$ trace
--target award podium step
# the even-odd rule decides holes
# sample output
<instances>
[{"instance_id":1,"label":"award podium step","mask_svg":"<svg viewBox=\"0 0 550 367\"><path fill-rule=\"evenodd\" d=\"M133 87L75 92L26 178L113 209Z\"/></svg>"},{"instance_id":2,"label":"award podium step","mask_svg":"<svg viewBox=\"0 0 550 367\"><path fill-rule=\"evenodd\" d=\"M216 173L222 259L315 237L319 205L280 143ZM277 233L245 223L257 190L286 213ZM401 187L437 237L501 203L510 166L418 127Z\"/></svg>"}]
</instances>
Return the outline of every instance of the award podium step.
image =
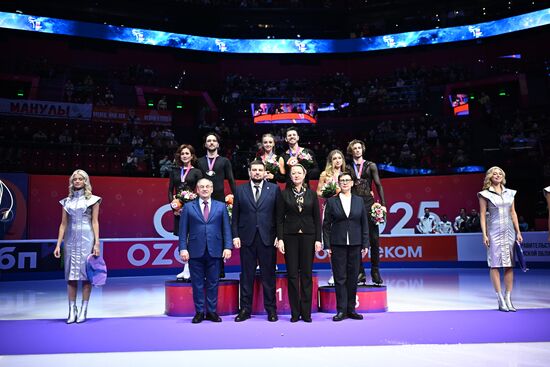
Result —
<instances>
[{"instance_id":1,"label":"award podium step","mask_svg":"<svg viewBox=\"0 0 550 367\"><path fill-rule=\"evenodd\" d=\"M193 297L192 286L190 282L174 281L165 281L165 314L169 316L195 316L195 311ZM229 315L238 313L239 291L239 282L236 280L220 280L218 288L218 296L217 313L220 315Z\"/></svg>"},{"instance_id":2,"label":"award podium step","mask_svg":"<svg viewBox=\"0 0 550 367\"><path fill-rule=\"evenodd\" d=\"M388 310L387 299L387 290L386 286L362 285L357 287L356 304L356 312L361 313L368 313L385 312ZM319 312L336 313L336 292L334 286L323 286L319 288Z\"/></svg>"},{"instance_id":3,"label":"award podium step","mask_svg":"<svg viewBox=\"0 0 550 367\"><path fill-rule=\"evenodd\" d=\"M276 297L277 313L281 315L290 315L291 311L288 296L288 280L286 272L276 272ZM257 273L255 277L254 284L252 308L252 314L261 315L266 314L263 301L263 289L259 273ZM319 281L317 272L312 272L312 281L313 285L312 290L312 312L318 312L318 287Z\"/></svg>"}]
</instances>

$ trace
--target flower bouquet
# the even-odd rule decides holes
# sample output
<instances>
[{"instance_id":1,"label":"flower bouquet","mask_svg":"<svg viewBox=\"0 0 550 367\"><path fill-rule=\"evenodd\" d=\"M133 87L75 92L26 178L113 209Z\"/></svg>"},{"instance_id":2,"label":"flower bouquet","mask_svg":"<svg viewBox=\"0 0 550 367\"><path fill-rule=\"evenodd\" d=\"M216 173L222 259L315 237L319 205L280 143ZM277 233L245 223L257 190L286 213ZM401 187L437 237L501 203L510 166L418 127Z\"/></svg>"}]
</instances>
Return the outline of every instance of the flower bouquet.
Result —
<instances>
[{"instance_id":1,"label":"flower bouquet","mask_svg":"<svg viewBox=\"0 0 550 367\"><path fill-rule=\"evenodd\" d=\"M197 194L190 190L185 189L180 191L175 195L173 200L171 203L172 210L180 211L184 204L188 202L196 199L197 195Z\"/></svg>"},{"instance_id":2,"label":"flower bouquet","mask_svg":"<svg viewBox=\"0 0 550 367\"><path fill-rule=\"evenodd\" d=\"M302 149L298 155L297 158L298 162L307 169L313 167L314 163L314 162L313 158L311 154Z\"/></svg>"},{"instance_id":3,"label":"flower bouquet","mask_svg":"<svg viewBox=\"0 0 550 367\"><path fill-rule=\"evenodd\" d=\"M232 217L232 211L233 207L234 195L230 194L228 194L225 198L225 202L228 213L230 218Z\"/></svg>"},{"instance_id":4,"label":"flower bouquet","mask_svg":"<svg viewBox=\"0 0 550 367\"><path fill-rule=\"evenodd\" d=\"M370 213L372 218L376 225L380 225L386 221L387 210L385 206L383 206L379 203L374 203L371 208L371 212Z\"/></svg>"},{"instance_id":5,"label":"flower bouquet","mask_svg":"<svg viewBox=\"0 0 550 367\"><path fill-rule=\"evenodd\" d=\"M279 166L276 155L271 155L273 156L264 159L263 162L265 166L266 170L266 172L276 175L279 171Z\"/></svg>"},{"instance_id":6,"label":"flower bouquet","mask_svg":"<svg viewBox=\"0 0 550 367\"><path fill-rule=\"evenodd\" d=\"M324 198L328 198L332 197L336 195L340 192L340 189L336 182L332 181L331 181L324 184L321 190L321 196Z\"/></svg>"}]
</instances>

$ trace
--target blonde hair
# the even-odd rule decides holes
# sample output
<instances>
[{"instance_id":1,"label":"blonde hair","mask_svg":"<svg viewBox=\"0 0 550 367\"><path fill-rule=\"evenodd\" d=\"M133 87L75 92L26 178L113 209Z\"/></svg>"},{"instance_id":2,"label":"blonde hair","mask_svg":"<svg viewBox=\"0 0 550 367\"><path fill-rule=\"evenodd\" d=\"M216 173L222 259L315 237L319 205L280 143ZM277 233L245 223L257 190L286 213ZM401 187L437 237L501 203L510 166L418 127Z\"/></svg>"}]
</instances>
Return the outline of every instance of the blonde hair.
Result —
<instances>
[{"instance_id":1,"label":"blonde hair","mask_svg":"<svg viewBox=\"0 0 550 367\"><path fill-rule=\"evenodd\" d=\"M484 180L482 190L485 190L491 187L491 178L493 174L494 171L498 169L502 172L503 178L501 185L504 186L506 183L506 176L505 172L501 168L497 166L493 166L487 170Z\"/></svg>"},{"instance_id":2,"label":"blonde hair","mask_svg":"<svg viewBox=\"0 0 550 367\"><path fill-rule=\"evenodd\" d=\"M340 171L341 172L346 172L345 159L344 155L340 150L336 149L329 152L329 153L327 157L326 166L324 171L327 177L332 177L334 174L334 168L332 165L332 159L334 155L339 154L342 158L342 165Z\"/></svg>"},{"instance_id":3,"label":"blonde hair","mask_svg":"<svg viewBox=\"0 0 550 367\"><path fill-rule=\"evenodd\" d=\"M83 170L79 169L76 169L71 175L69 179L69 197L73 198L75 190L74 188L73 181L73 180L76 175L81 175L84 179L84 195L86 199L90 199L92 195L92 187L90 181L89 175Z\"/></svg>"}]
</instances>

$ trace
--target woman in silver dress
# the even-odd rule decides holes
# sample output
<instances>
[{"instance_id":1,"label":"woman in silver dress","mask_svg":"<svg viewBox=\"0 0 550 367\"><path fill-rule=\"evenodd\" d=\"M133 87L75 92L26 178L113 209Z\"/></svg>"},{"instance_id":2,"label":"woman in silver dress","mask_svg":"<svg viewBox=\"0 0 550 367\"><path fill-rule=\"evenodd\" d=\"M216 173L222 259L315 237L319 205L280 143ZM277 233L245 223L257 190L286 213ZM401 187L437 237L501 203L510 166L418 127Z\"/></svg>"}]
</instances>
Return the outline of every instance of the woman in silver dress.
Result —
<instances>
[{"instance_id":1,"label":"woman in silver dress","mask_svg":"<svg viewBox=\"0 0 550 367\"><path fill-rule=\"evenodd\" d=\"M67 288L69 303L69 315L67 320L68 324L76 322L81 323L86 321L88 304L91 292L92 285L86 274L86 263L88 255L100 256L99 229L99 206L101 198L92 194L92 189L88 174L82 170L76 170L69 178L69 196L61 200L62 210L62 219L59 229L57 244L54 251L54 257L61 258L61 244L63 240L65 278L67 282ZM79 314L76 305L76 298L79 280L82 280L82 305Z\"/></svg>"},{"instance_id":2,"label":"woman in silver dress","mask_svg":"<svg viewBox=\"0 0 550 367\"><path fill-rule=\"evenodd\" d=\"M516 311L511 301L511 293L513 285L514 245L516 241L523 242L514 205L514 198L516 191L505 187L505 173L500 167L492 167L486 173L482 191L478 193L480 209L480 219L483 239L483 243L487 248L488 265L490 269L490 277L497 296L499 311ZM505 295L501 293L500 268L504 268Z\"/></svg>"}]
</instances>

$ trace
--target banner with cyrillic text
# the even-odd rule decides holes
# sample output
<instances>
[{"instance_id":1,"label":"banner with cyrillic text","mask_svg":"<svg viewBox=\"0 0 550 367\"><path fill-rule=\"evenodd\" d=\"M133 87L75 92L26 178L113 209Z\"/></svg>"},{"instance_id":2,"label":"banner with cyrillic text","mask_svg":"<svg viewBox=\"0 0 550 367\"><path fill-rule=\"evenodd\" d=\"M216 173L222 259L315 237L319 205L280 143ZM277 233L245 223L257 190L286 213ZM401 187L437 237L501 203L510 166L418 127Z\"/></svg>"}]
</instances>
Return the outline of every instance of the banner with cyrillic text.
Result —
<instances>
[{"instance_id":1,"label":"banner with cyrillic text","mask_svg":"<svg viewBox=\"0 0 550 367\"><path fill-rule=\"evenodd\" d=\"M29 100L21 100L1 99L0 97L0 114L8 115L53 118L64 118L90 120L92 116L92 104L87 104L69 103L49 101Z\"/></svg>"}]
</instances>

